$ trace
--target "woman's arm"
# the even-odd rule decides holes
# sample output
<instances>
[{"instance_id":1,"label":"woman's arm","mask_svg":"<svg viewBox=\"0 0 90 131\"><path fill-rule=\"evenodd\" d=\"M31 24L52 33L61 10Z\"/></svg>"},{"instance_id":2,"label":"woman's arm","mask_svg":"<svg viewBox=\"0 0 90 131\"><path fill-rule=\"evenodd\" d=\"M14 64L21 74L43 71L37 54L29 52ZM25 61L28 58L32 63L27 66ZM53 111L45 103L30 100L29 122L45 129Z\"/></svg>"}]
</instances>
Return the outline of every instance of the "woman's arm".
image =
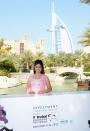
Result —
<instances>
[{"instance_id":1,"label":"woman's arm","mask_svg":"<svg viewBox=\"0 0 90 131\"><path fill-rule=\"evenodd\" d=\"M31 83L29 78L28 80L26 90L28 94L34 94L36 92L31 91Z\"/></svg>"},{"instance_id":2,"label":"woman's arm","mask_svg":"<svg viewBox=\"0 0 90 131\"><path fill-rule=\"evenodd\" d=\"M45 92L46 93L53 91L52 90L51 84L49 78L47 76L46 83L47 88Z\"/></svg>"},{"instance_id":3,"label":"woman's arm","mask_svg":"<svg viewBox=\"0 0 90 131\"><path fill-rule=\"evenodd\" d=\"M26 90L29 95L30 91L31 85L29 80L28 78Z\"/></svg>"},{"instance_id":4,"label":"woman's arm","mask_svg":"<svg viewBox=\"0 0 90 131\"><path fill-rule=\"evenodd\" d=\"M43 90L41 90L37 93L41 94L48 93L52 91L52 89L50 81L48 77L48 76L45 75L44 77L45 83L47 89Z\"/></svg>"}]
</instances>

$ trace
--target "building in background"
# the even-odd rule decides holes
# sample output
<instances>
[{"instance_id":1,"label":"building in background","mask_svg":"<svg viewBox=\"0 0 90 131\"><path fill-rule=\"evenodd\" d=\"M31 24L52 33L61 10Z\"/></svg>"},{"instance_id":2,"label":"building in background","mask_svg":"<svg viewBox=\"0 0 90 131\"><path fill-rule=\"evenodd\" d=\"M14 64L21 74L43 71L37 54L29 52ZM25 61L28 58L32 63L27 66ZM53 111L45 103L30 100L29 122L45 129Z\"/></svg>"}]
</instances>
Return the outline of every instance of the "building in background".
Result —
<instances>
[{"instance_id":1,"label":"building in background","mask_svg":"<svg viewBox=\"0 0 90 131\"><path fill-rule=\"evenodd\" d=\"M25 36L20 40L5 40L4 43L6 47L10 47L11 48L10 51L11 54L15 54L20 55L22 53L27 52L25 51L30 51L34 54L38 53L36 52L40 53L44 53L45 49L45 40L42 38L40 38L36 44L31 41L30 40L28 36L27 35L23 35Z\"/></svg>"},{"instance_id":2,"label":"building in background","mask_svg":"<svg viewBox=\"0 0 90 131\"><path fill-rule=\"evenodd\" d=\"M73 44L70 33L67 27L61 19L55 12L54 7L54 0L53 0L53 4L52 15L52 30L51 28L52 36L52 53L55 54L59 53L59 52L63 51L67 53L73 53L74 52L73 48Z\"/></svg>"},{"instance_id":3,"label":"building in background","mask_svg":"<svg viewBox=\"0 0 90 131\"><path fill-rule=\"evenodd\" d=\"M40 38L37 43L36 46L36 53L44 53L45 49L45 40L42 38Z\"/></svg>"},{"instance_id":4,"label":"building in background","mask_svg":"<svg viewBox=\"0 0 90 131\"><path fill-rule=\"evenodd\" d=\"M4 44L6 47L6 48L10 47L10 52L11 54L15 54L19 55L20 53L20 41L18 40L4 40Z\"/></svg>"}]
</instances>

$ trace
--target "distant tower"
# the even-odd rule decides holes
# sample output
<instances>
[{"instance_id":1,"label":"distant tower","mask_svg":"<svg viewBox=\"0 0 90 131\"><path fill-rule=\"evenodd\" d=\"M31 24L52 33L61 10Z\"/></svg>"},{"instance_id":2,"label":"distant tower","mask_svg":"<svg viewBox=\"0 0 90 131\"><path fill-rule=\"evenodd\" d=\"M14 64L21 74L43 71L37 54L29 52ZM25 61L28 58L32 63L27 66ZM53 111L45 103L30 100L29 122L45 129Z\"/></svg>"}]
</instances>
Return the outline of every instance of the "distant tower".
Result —
<instances>
[{"instance_id":1,"label":"distant tower","mask_svg":"<svg viewBox=\"0 0 90 131\"><path fill-rule=\"evenodd\" d=\"M67 53L73 53L74 52L73 49L73 45L69 30L68 29L64 23L60 18L55 12L54 5L54 0L53 1L52 6L53 4L52 13L52 31L51 29L52 35L52 53L55 54L60 53L58 52L63 51Z\"/></svg>"},{"instance_id":2,"label":"distant tower","mask_svg":"<svg viewBox=\"0 0 90 131\"><path fill-rule=\"evenodd\" d=\"M30 50L30 43L29 36L25 33L21 41L20 45L20 49L21 51L19 52L23 53L28 50Z\"/></svg>"},{"instance_id":3,"label":"distant tower","mask_svg":"<svg viewBox=\"0 0 90 131\"><path fill-rule=\"evenodd\" d=\"M40 38L37 43L36 48L36 52L39 53L44 53L45 47L45 40L42 38Z\"/></svg>"},{"instance_id":4,"label":"distant tower","mask_svg":"<svg viewBox=\"0 0 90 131\"><path fill-rule=\"evenodd\" d=\"M53 0L53 4L52 13L52 52L54 55L56 51L56 47L54 46L56 46L55 39L55 24L54 11L54 0Z\"/></svg>"}]
</instances>

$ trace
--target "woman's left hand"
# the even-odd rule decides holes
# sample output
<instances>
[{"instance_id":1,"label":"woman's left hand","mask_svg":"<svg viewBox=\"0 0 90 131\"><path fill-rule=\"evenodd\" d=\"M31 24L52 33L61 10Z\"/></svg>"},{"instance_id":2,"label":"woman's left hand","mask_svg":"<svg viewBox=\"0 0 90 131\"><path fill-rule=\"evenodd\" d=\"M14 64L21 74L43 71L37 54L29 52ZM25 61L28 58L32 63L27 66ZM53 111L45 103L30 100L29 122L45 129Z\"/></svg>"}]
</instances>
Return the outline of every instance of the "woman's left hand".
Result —
<instances>
[{"instance_id":1,"label":"woman's left hand","mask_svg":"<svg viewBox=\"0 0 90 131\"><path fill-rule=\"evenodd\" d=\"M42 94L46 93L45 90L42 90L38 92L38 94Z\"/></svg>"}]
</instances>

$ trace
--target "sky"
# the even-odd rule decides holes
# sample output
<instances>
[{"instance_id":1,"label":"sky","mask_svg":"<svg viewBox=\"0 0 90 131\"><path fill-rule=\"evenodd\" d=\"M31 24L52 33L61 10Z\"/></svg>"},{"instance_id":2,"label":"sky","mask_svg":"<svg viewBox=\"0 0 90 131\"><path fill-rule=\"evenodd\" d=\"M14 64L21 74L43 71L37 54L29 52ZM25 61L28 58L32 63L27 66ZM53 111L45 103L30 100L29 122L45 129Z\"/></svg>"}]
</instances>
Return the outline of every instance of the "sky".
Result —
<instances>
[{"instance_id":1,"label":"sky","mask_svg":"<svg viewBox=\"0 0 90 131\"><path fill-rule=\"evenodd\" d=\"M20 40L25 35L23 34L27 34L31 42L36 43L40 38L44 38L45 40L45 53L47 54L51 53L51 32L48 32L47 29L51 29L51 25L52 5L52 0L1 0L0 3L0 38L3 38L9 40ZM80 43L78 43L80 40L83 33L87 27L90 27L90 5L80 3L80 0L55 0L55 13L61 18L68 28L72 38L74 46L74 50L78 50L82 48Z\"/></svg>"}]
</instances>

